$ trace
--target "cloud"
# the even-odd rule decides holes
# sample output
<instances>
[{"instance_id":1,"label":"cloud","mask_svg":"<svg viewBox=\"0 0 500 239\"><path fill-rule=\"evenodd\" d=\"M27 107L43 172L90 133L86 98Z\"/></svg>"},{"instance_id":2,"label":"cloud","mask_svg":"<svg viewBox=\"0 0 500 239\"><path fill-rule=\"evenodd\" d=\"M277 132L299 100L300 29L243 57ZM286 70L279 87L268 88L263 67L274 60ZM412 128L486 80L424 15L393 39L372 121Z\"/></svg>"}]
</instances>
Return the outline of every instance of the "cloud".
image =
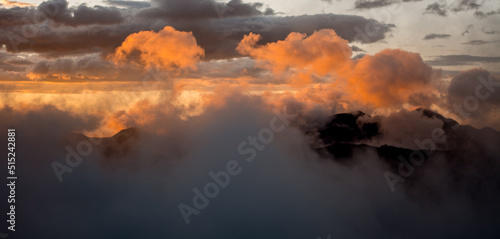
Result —
<instances>
[{"instance_id":1,"label":"cloud","mask_svg":"<svg viewBox=\"0 0 500 239\"><path fill-rule=\"evenodd\" d=\"M196 64L204 54L204 50L199 46L191 32L186 32L178 31L171 27L166 27L158 32L148 31L143 31L132 34L125 39L121 46L117 48L111 59L116 62L131 61L149 68L150 67L158 66L167 69L184 69L188 68L192 69L196 68Z\"/></svg>"},{"instance_id":2,"label":"cloud","mask_svg":"<svg viewBox=\"0 0 500 239\"><path fill-rule=\"evenodd\" d=\"M371 43L379 41L385 38L394 26L358 16L326 14L294 16L283 16L269 15L266 11L259 13L248 10L261 8L259 4L249 4L238 1L232 1L233 7L227 6L226 11L220 19L211 1L181 1L179 6L193 4L192 8L183 8L169 15L161 14L145 14L146 9L155 9L163 4L173 4L177 1L156 3L151 8L131 9L120 9L113 7L88 7L84 5L68 8L68 3L63 0L45 2L39 5L37 9L21 8L14 12L7 9L0 9L0 19L4 27L0 29L0 44L5 44L9 52L36 52L48 57L56 57L86 53L101 53L108 56L128 35L141 31L158 31L167 26L171 26L181 31L192 31L200 46L205 49L206 59L225 59L237 57L238 53L235 49L242 37L250 32L262 35L265 43L284 39L291 32L299 32L310 34L314 31L325 28L333 28L343 39L365 43ZM176 8L167 8L171 11ZM246 14L252 12L256 14Z\"/></svg>"},{"instance_id":3,"label":"cloud","mask_svg":"<svg viewBox=\"0 0 500 239\"><path fill-rule=\"evenodd\" d=\"M239 56L235 49L242 37L250 32L263 36L263 43L267 43L282 40L291 32L298 32L310 35L315 31L325 28L331 28L341 37L349 41L355 41L365 43L371 43L379 41L385 38L390 31L393 25L382 24L376 21L357 16L326 14L320 14L318 15L311 15L278 17L274 16L266 17L238 18L225 18L221 20L216 20L200 25L197 23L192 24L188 23L179 24L175 29L192 29L193 33L202 47L206 50L208 59L217 58L230 58ZM223 42L226 44L219 44Z\"/></svg>"},{"instance_id":4,"label":"cloud","mask_svg":"<svg viewBox=\"0 0 500 239\"><path fill-rule=\"evenodd\" d=\"M429 91L432 77L432 68L423 62L419 54L393 49L386 49L372 56L366 55L356 61L352 69L345 68L338 74L347 80L348 84L347 90L353 99L357 100L376 107L389 107L410 102L411 97L415 95L422 94L426 95Z\"/></svg>"},{"instance_id":5,"label":"cloud","mask_svg":"<svg viewBox=\"0 0 500 239\"><path fill-rule=\"evenodd\" d=\"M433 14L441 16L447 16L449 11L456 13L464 11L475 10L476 10L475 14L473 15L480 14L480 11L477 11L482 5L482 3L480 3L476 0L455 0L457 1L453 1L450 5L447 5L446 1L442 1L433 3L428 5L424 13Z\"/></svg>"},{"instance_id":6,"label":"cloud","mask_svg":"<svg viewBox=\"0 0 500 239\"><path fill-rule=\"evenodd\" d=\"M352 45L351 48L353 52L366 52L364 50L354 45Z\"/></svg>"},{"instance_id":7,"label":"cloud","mask_svg":"<svg viewBox=\"0 0 500 239\"><path fill-rule=\"evenodd\" d=\"M365 9L376 8L385 6L393 4L398 1L390 0L356 0L354 4L356 9Z\"/></svg>"},{"instance_id":8,"label":"cloud","mask_svg":"<svg viewBox=\"0 0 500 239\"><path fill-rule=\"evenodd\" d=\"M460 34L463 36L467 34L470 34L470 31L472 31L474 27L473 24L468 24L470 25L467 25L466 29Z\"/></svg>"},{"instance_id":9,"label":"cloud","mask_svg":"<svg viewBox=\"0 0 500 239\"><path fill-rule=\"evenodd\" d=\"M436 3L429 4L426 8L424 13L431 14L433 14L441 16L447 16L447 10L446 5L445 3L441 3L435 2Z\"/></svg>"},{"instance_id":10,"label":"cloud","mask_svg":"<svg viewBox=\"0 0 500 239\"><path fill-rule=\"evenodd\" d=\"M394 4L404 2L412 2L423 1L421 0L356 0L354 4L355 5L355 9L365 9L378 8Z\"/></svg>"},{"instance_id":11,"label":"cloud","mask_svg":"<svg viewBox=\"0 0 500 239\"><path fill-rule=\"evenodd\" d=\"M459 1L455 1L450 5L450 9L454 12L466 11L471 10L475 10L482 6L477 0L457 0Z\"/></svg>"},{"instance_id":12,"label":"cloud","mask_svg":"<svg viewBox=\"0 0 500 239\"><path fill-rule=\"evenodd\" d=\"M82 4L75 8L69 9L68 6L68 2L65 0L54 0L52 1L44 2L40 4L37 8L38 14L44 14L48 12L52 11L56 14L49 14L50 18L47 18L59 23L65 24L71 26L99 24L105 25L106 24L117 24L125 21L119 9L114 7L104 7L100 6L88 7L84 4Z\"/></svg>"},{"instance_id":13,"label":"cloud","mask_svg":"<svg viewBox=\"0 0 500 239\"><path fill-rule=\"evenodd\" d=\"M490 35L499 34L500 32L500 31L492 30L487 30L484 28L482 28L482 32L485 34Z\"/></svg>"},{"instance_id":14,"label":"cloud","mask_svg":"<svg viewBox=\"0 0 500 239\"><path fill-rule=\"evenodd\" d=\"M112 0L105 0L104 2L110 5L112 5L130 8L144 8L151 7L151 3L147 1L130 1Z\"/></svg>"},{"instance_id":15,"label":"cloud","mask_svg":"<svg viewBox=\"0 0 500 239\"><path fill-rule=\"evenodd\" d=\"M498 128L500 125L498 119L498 112L500 109L500 78L481 68L477 68L462 72L453 78L451 81L448 89L447 102L449 106L458 117L468 123L482 127L488 126Z\"/></svg>"},{"instance_id":16,"label":"cloud","mask_svg":"<svg viewBox=\"0 0 500 239\"><path fill-rule=\"evenodd\" d=\"M285 40L269 43L262 46L255 45L262 37L259 35L251 33L245 36L238 45L237 49L241 54L248 55L257 60L261 60L265 61L265 66L273 70L274 72L281 73L289 68L308 69L320 74L326 74L345 65L350 59L352 53L347 41L341 38L332 29L322 29L309 36L305 34L295 33L290 33Z\"/></svg>"},{"instance_id":17,"label":"cloud","mask_svg":"<svg viewBox=\"0 0 500 239\"><path fill-rule=\"evenodd\" d=\"M472 41L462 43L460 44L473 45L481 45L497 42L499 41L492 41L476 40L470 40Z\"/></svg>"},{"instance_id":18,"label":"cloud","mask_svg":"<svg viewBox=\"0 0 500 239\"><path fill-rule=\"evenodd\" d=\"M500 105L500 90L497 90L500 83L500 79L484 69L477 68L462 72L453 78L450 83L448 90L449 99L455 102L462 102L467 97L471 96L475 96L478 94L475 92L482 93L492 93L485 99L481 100L492 104ZM500 62L500 57L495 60ZM489 84L486 82L493 82L493 84ZM479 86L480 90L476 90Z\"/></svg>"},{"instance_id":19,"label":"cloud","mask_svg":"<svg viewBox=\"0 0 500 239\"><path fill-rule=\"evenodd\" d=\"M443 128L444 124L442 120L435 118L426 117L419 111L414 111L400 110L402 111L395 112L385 117L381 117L380 124L380 130L382 137L376 141L378 145L389 145L404 148L418 150L418 146L415 144L415 140L423 141L433 135L433 131L437 128L439 129Z\"/></svg>"},{"instance_id":20,"label":"cloud","mask_svg":"<svg viewBox=\"0 0 500 239\"><path fill-rule=\"evenodd\" d=\"M33 6L33 4L20 2L14 1L5 0L1 0L0 2L0 6L3 6L1 5L8 7L18 7Z\"/></svg>"},{"instance_id":21,"label":"cloud","mask_svg":"<svg viewBox=\"0 0 500 239\"><path fill-rule=\"evenodd\" d=\"M11 72L21 72L25 70L27 66L28 66L34 63L33 62L24 58L22 58L16 55L7 53L0 51L0 69L4 71Z\"/></svg>"},{"instance_id":22,"label":"cloud","mask_svg":"<svg viewBox=\"0 0 500 239\"><path fill-rule=\"evenodd\" d=\"M94 55L86 55L86 56L75 58L60 58L53 60L39 60L28 69L29 75L28 73L29 78L41 80L55 79L92 80L112 80L114 75L116 73L112 63Z\"/></svg>"},{"instance_id":23,"label":"cloud","mask_svg":"<svg viewBox=\"0 0 500 239\"><path fill-rule=\"evenodd\" d=\"M265 67L272 70L275 74L287 76L289 82L312 83L312 75L330 75L336 82L328 86L342 89L345 93L344 97L357 102L374 107L391 107L414 101L410 100L418 95L427 95L422 98L429 98L432 73L432 68L423 62L419 54L398 50L386 49L372 56L368 55L352 60L352 51L347 42L336 35L332 29L323 29L308 36L304 34L292 33L284 40L259 46L255 44L261 39L261 35L251 34L244 37L237 48L240 53L248 55L255 59L259 67Z\"/></svg>"},{"instance_id":24,"label":"cloud","mask_svg":"<svg viewBox=\"0 0 500 239\"><path fill-rule=\"evenodd\" d=\"M446 34L440 34L430 33L432 34L428 34L422 39L424 40L441 39L446 39L450 37L452 35Z\"/></svg>"},{"instance_id":25,"label":"cloud","mask_svg":"<svg viewBox=\"0 0 500 239\"><path fill-rule=\"evenodd\" d=\"M476 11L473 15L480 19L481 19L491 16L500 14L500 9L497 9L499 10L486 12L480 11Z\"/></svg>"},{"instance_id":26,"label":"cloud","mask_svg":"<svg viewBox=\"0 0 500 239\"><path fill-rule=\"evenodd\" d=\"M483 56L463 55L445 55L441 56L436 56L433 60L429 61L426 62L429 64L439 66L443 66L464 65L471 65L475 63L493 63L500 62L500 57L489 57Z\"/></svg>"},{"instance_id":27,"label":"cloud","mask_svg":"<svg viewBox=\"0 0 500 239\"><path fill-rule=\"evenodd\" d=\"M241 0L232 0L226 3L218 2L214 0L201 1L195 0L153 0L152 3L153 7L145 9L142 9L138 12L139 16L158 19L159 18L176 21L186 20L190 21L194 20L209 19L216 19L228 17L247 17L269 15L273 15L273 10L271 9L262 11L263 3L245 3Z\"/></svg>"},{"instance_id":28,"label":"cloud","mask_svg":"<svg viewBox=\"0 0 500 239\"><path fill-rule=\"evenodd\" d=\"M353 153L348 158L342 159L311 149L310 135L292 123L273 136L273 140L262 150L256 150L256 158L250 163L245 159L249 156L238 153L238 145L265 130L275 115L262 98L233 92L221 99L225 104L210 108L202 115L184 120L178 119L176 110L165 110L166 105L140 105L138 115L151 116L152 120L142 127L132 131L125 131L110 138L92 140L79 134L66 134L85 125L91 130L95 125L81 118L53 109L21 113L11 110L1 110L0 124L18 128L18 152L22 152L26 159L17 161L15 168L33 177L18 177L17 195L31 195L19 198L15 205L23 205L25 209L17 212L18 223L31 226L30 230L19 230L16 235L23 238L69 238L80 239L92 237L121 238L131 237L204 238L243 238L247 236L258 238L314 238L331 234L333 238L364 237L387 238L445 238L476 235L478 231L494 239L499 232L489 225L498 223L498 161L477 152L459 151L455 152L437 151L419 166L415 166L413 175L396 184L396 192L391 192L384 177L385 170L397 173L400 157L407 159L411 151L384 146L379 149L362 145L347 146ZM190 217L190 224L186 225L179 211L179 202L193 206L193 187L203 191L206 184L216 182L208 173L221 173L232 159L238 163L241 173L230 177L227 187L218 187L219 191L199 213ZM434 118L426 118L419 114L405 111L391 116L383 122L383 127L395 127L388 136L395 139L404 134L414 132L421 138L433 127L442 125ZM65 173L63 182L59 183L50 164L54 161L67 164L68 147L87 154L71 173ZM394 228L410 228L417 226L421 230L394 230ZM30 147L25 152L21 142ZM38 212L36 218L31 215L34 209ZM294 120L301 121L302 117L298 114ZM8 196L4 189L0 196ZM70 155L72 161L79 160Z\"/></svg>"}]
</instances>

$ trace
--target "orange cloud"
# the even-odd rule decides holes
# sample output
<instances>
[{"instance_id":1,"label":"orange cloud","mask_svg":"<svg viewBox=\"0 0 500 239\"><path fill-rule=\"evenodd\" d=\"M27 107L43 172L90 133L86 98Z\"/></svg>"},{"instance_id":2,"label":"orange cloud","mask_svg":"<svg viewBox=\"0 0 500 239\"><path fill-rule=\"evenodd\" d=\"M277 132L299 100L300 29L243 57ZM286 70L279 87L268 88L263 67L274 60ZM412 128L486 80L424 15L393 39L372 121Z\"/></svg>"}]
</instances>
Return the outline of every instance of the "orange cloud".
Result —
<instances>
[{"instance_id":1,"label":"orange cloud","mask_svg":"<svg viewBox=\"0 0 500 239\"><path fill-rule=\"evenodd\" d=\"M191 32L186 32L178 31L169 26L167 26L158 32L150 31L143 31L129 35L124 41L121 46L116 49L114 54L110 58L116 63L130 61L137 63L148 68L156 66L171 70L184 69L188 68L195 69L200 57L204 56L204 49L197 45L196 39Z\"/></svg>"},{"instance_id":2,"label":"orange cloud","mask_svg":"<svg viewBox=\"0 0 500 239\"><path fill-rule=\"evenodd\" d=\"M14 1L4 0L0 0L0 5L2 5L10 7L18 7L33 6L33 4L27 3L18 2Z\"/></svg>"},{"instance_id":3,"label":"orange cloud","mask_svg":"<svg viewBox=\"0 0 500 239\"><path fill-rule=\"evenodd\" d=\"M257 46L256 43L261 39L260 35L251 33L245 36L239 44L237 49L241 54L248 55L258 60L262 60L261 64L270 69L275 73L280 74L286 70L292 68L298 70L305 70L307 75L313 73L323 75L329 73L333 70L342 67L350 61L352 53L347 41L341 38L331 29L322 29L313 33L312 35L308 36L304 34L293 32L289 34L285 40L269 43L265 45ZM304 80L309 77L299 73L296 78Z\"/></svg>"},{"instance_id":4,"label":"orange cloud","mask_svg":"<svg viewBox=\"0 0 500 239\"><path fill-rule=\"evenodd\" d=\"M241 53L253 57L262 66L271 70L274 74L287 79L289 83L299 82L304 83L311 83L313 74L332 77L331 83L324 84L332 90L320 87L311 89L315 94L307 93L302 96L308 95L312 97L314 101L318 102L318 98L329 97L329 100L333 100L374 107L397 107L407 104L411 105L426 104L433 93L431 83L433 72L431 67L424 63L419 54L399 50L387 49L372 56L367 55L357 60L351 59L352 53L347 41L341 38L331 29L322 29L309 36L299 33L290 33L286 39L260 46L256 45L262 36L251 33L243 38L236 49Z\"/></svg>"},{"instance_id":5,"label":"orange cloud","mask_svg":"<svg viewBox=\"0 0 500 239\"><path fill-rule=\"evenodd\" d=\"M386 49L372 56L367 55L357 61L352 67L341 70L338 74L347 80L347 90L352 98L377 107L382 107L395 106L410 102L417 97L424 97L430 93L430 84L432 76L432 68L423 62L419 54L396 49Z\"/></svg>"}]
</instances>

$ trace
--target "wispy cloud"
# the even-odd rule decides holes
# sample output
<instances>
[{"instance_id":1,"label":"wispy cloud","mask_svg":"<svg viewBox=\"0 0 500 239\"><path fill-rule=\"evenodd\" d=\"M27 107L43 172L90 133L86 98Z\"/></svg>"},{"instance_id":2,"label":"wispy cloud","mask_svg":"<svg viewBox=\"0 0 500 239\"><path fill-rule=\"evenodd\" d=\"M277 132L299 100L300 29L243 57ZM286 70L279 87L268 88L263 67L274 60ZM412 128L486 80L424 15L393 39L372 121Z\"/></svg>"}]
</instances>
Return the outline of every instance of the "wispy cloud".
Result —
<instances>
[{"instance_id":1,"label":"wispy cloud","mask_svg":"<svg viewBox=\"0 0 500 239\"><path fill-rule=\"evenodd\" d=\"M446 39L450 37L452 35L446 34L438 34L432 33L427 35L422 39L424 40L441 39Z\"/></svg>"},{"instance_id":2,"label":"wispy cloud","mask_svg":"<svg viewBox=\"0 0 500 239\"><path fill-rule=\"evenodd\" d=\"M430 61L426 61L427 64L438 66L446 66L467 65L471 65L477 63L496 63L500 62L500 56L498 57L477 56L469 55L441 55L443 56L438 56L434 58L434 59Z\"/></svg>"},{"instance_id":3,"label":"wispy cloud","mask_svg":"<svg viewBox=\"0 0 500 239\"><path fill-rule=\"evenodd\" d=\"M481 45L497 42L499 41L492 41L476 40L473 40L466 42L460 44L473 45Z\"/></svg>"}]
</instances>

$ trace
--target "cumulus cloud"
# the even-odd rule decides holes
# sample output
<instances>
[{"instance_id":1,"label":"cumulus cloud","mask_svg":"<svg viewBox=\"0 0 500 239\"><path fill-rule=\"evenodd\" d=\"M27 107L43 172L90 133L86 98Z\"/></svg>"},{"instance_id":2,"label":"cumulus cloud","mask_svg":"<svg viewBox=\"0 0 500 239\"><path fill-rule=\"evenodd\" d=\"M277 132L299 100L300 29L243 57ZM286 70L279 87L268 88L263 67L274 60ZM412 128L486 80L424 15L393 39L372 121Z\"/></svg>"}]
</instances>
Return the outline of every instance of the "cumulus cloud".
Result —
<instances>
[{"instance_id":1,"label":"cumulus cloud","mask_svg":"<svg viewBox=\"0 0 500 239\"><path fill-rule=\"evenodd\" d=\"M388 106L401 104L409 101L412 95L425 92L427 91L432 78L432 68L423 62L419 54L407 52L400 50L386 49L372 56L367 55L357 60L352 69L342 70L340 75L347 79L349 91L353 98L375 106Z\"/></svg>"},{"instance_id":2,"label":"cumulus cloud","mask_svg":"<svg viewBox=\"0 0 500 239\"><path fill-rule=\"evenodd\" d=\"M199 46L191 32L186 32L178 31L168 26L158 32L150 31L143 31L132 34L125 39L121 46L117 48L111 59L116 62L129 61L135 62L146 67L151 67L158 66L167 69L177 69L196 68L196 64L204 54L204 50Z\"/></svg>"},{"instance_id":3,"label":"cumulus cloud","mask_svg":"<svg viewBox=\"0 0 500 239\"><path fill-rule=\"evenodd\" d=\"M423 62L419 54L398 50L386 49L372 56L366 55L355 60L351 59L352 52L346 41L337 36L333 30L325 29L316 32L309 36L297 33L291 33L285 40L260 46L255 45L261 37L255 34L250 34L244 37L238 47L239 52L252 56L262 66L269 68L276 74L281 74L288 69L293 73L289 80L293 82L297 78L303 82L311 83L311 74L333 74L335 82L331 87L342 87L350 99L376 107L387 107L395 106L410 102L419 94L428 95L433 74L432 68Z\"/></svg>"},{"instance_id":4,"label":"cumulus cloud","mask_svg":"<svg viewBox=\"0 0 500 239\"><path fill-rule=\"evenodd\" d=\"M305 34L295 33L290 33L286 39L261 46L255 45L262 37L252 33L244 37L236 49L242 54L249 55L258 60L264 60L267 67L271 68L274 72L281 73L290 67L306 69L310 69L315 72L321 74L325 74L333 70L344 66L350 59L352 53L347 41L341 38L332 29L325 29L315 32L309 36Z\"/></svg>"},{"instance_id":5,"label":"cumulus cloud","mask_svg":"<svg viewBox=\"0 0 500 239\"><path fill-rule=\"evenodd\" d=\"M462 72L453 78L448 89L449 96L454 102L458 102L463 101L466 97L471 96L482 95L478 93L485 93L488 97L485 96L480 102L486 102L492 104L500 104L500 91L496 90L495 86L498 87L500 80L489 72L483 69L472 69ZM488 94L488 91L492 93Z\"/></svg>"},{"instance_id":6,"label":"cumulus cloud","mask_svg":"<svg viewBox=\"0 0 500 239\"><path fill-rule=\"evenodd\" d=\"M466 122L482 127L489 126L498 127L498 114L497 114L500 104L500 79L491 73L483 69L472 69L460 73L451 80L448 90L447 101L450 106L449 107L453 109L453 113Z\"/></svg>"}]
</instances>

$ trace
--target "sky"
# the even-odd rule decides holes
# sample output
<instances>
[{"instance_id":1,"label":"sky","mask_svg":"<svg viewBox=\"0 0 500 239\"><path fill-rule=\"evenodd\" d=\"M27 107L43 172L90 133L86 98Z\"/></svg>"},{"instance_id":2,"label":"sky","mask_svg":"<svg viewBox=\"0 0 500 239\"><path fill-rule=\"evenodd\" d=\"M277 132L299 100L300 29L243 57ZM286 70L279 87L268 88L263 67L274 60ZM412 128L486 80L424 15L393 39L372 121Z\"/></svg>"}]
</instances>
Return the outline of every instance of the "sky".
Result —
<instances>
[{"instance_id":1,"label":"sky","mask_svg":"<svg viewBox=\"0 0 500 239\"><path fill-rule=\"evenodd\" d=\"M500 164L500 0L324 0L274 1L162 0L142 1L112 0L86 2L61 0L39 1L18 1L0 0L0 130L15 129L15 136L0 137L0 145L16 140L16 166L19 173L18 232L8 238L413 238L499 238ZM0 190L0 197L5 198L10 191Z\"/></svg>"},{"instance_id":2,"label":"sky","mask_svg":"<svg viewBox=\"0 0 500 239\"><path fill-rule=\"evenodd\" d=\"M409 1L389 0L367 1L269 1L257 2L239 1L221 2L212 0L200 1L102 1L84 2L58 0L45 2L25 2L3 1L1 11L2 21L0 85L2 104L16 108L40 106L50 104L77 114L100 114L103 118L123 110L130 110L136 103L144 100L157 103L170 94L170 101L187 108L184 117L203 113L205 94L211 94L219 87L246 87L249 94L269 94L268 100L278 104L279 99L291 95L304 101L325 106L326 111L335 112L360 110L382 114L400 109L430 108L460 121L480 127L499 127L488 118L486 123L468 117L461 119L453 109L447 89L453 78L461 72L479 68L498 75L500 37L498 25L500 7L498 1ZM388 88L385 92L367 76L372 69L397 73L387 77ZM405 74L423 73L412 66L433 69L408 81ZM385 64L387 69L376 68L376 64L390 58L396 62ZM113 94L124 96L124 100L116 101ZM340 99L333 106L328 98ZM329 44L322 54L321 44ZM124 125L120 125L109 132L116 132ZM344 56L337 55L339 48L344 52ZM400 63L404 59L409 59L408 65ZM421 98L417 104L409 99ZM416 89L410 96L409 89ZM292 51L297 46L301 51ZM364 61L366 66L356 63Z\"/></svg>"},{"instance_id":3,"label":"sky","mask_svg":"<svg viewBox=\"0 0 500 239\"><path fill-rule=\"evenodd\" d=\"M419 52L425 60L430 61L442 55L467 55L483 57L498 57L495 53L499 46L499 38L496 25L499 5L496 1L450 1L430 1L426 0L418 1L371 1L379 4L363 8L362 1L311 1L260 1L267 7L271 7L279 16L295 16L328 13L350 15L356 15L374 19L381 22L396 25L387 38L381 41L366 45L362 49L371 54L389 47L395 47L410 51ZM76 1L68 1L70 7L85 4L89 6L99 5L104 6L117 6L111 2L95 1L84 2ZM495 71L495 62L487 61L480 62L466 62L466 64L474 64L478 66L483 66L490 70ZM456 71L464 69L464 65L447 65L437 65L444 69ZM440 12L427 10L433 3L438 3ZM36 5L44 1L26 1L27 3ZM424 38L434 34L439 36L429 39Z\"/></svg>"}]
</instances>

